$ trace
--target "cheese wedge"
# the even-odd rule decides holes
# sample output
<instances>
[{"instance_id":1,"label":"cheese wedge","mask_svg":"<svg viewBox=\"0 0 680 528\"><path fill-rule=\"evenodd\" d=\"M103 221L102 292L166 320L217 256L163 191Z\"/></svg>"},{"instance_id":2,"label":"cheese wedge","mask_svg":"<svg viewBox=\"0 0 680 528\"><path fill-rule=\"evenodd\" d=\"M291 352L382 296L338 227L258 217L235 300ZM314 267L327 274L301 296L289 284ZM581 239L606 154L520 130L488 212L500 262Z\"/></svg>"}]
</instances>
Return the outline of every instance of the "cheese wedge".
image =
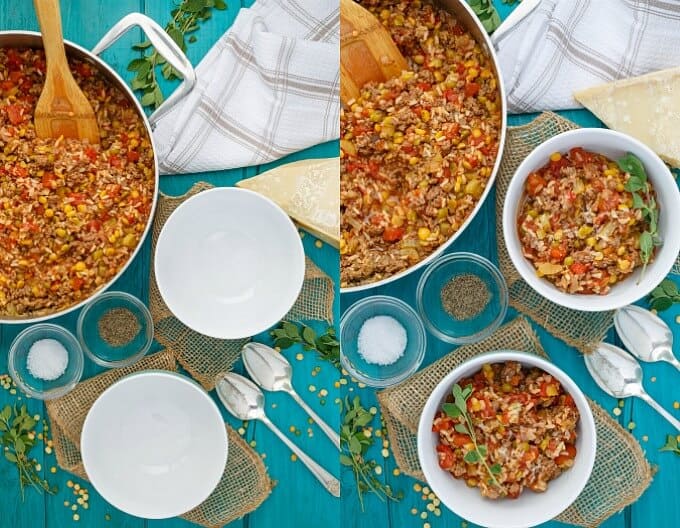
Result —
<instances>
[{"instance_id":1,"label":"cheese wedge","mask_svg":"<svg viewBox=\"0 0 680 528\"><path fill-rule=\"evenodd\" d=\"M652 149L665 161L674 167L680 167L680 68L672 68L633 78L625 79L594 87L574 93L574 97L610 128L631 135L644 143Z\"/></svg>"},{"instance_id":2,"label":"cheese wedge","mask_svg":"<svg viewBox=\"0 0 680 528\"><path fill-rule=\"evenodd\" d=\"M340 233L340 158L328 158L326 159L302 160L279 166L257 176L238 182L237 186L255 191L273 200L300 226L335 247L339 247Z\"/></svg>"}]
</instances>

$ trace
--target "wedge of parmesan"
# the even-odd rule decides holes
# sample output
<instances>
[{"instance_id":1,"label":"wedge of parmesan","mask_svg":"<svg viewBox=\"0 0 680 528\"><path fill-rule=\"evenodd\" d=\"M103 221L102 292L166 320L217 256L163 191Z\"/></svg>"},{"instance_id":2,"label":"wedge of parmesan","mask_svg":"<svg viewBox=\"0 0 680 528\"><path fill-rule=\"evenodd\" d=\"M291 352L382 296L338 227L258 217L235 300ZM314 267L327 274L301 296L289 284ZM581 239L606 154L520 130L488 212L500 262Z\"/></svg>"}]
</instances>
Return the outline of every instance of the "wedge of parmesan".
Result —
<instances>
[{"instance_id":1,"label":"wedge of parmesan","mask_svg":"<svg viewBox=\"0 0 680 528\"><path fill-rule=\"evenodd\" d=\"M663 160L674 167L680 167L680 68L672 68L637 77L621 80L598 86L574 93L574 97L610 128L630 135L638 139L654 150Z\"/></svg>"},{"instance_id":2,"label":"wedge of parmesan","mask_svg":"<svg viewBox=\"0 0 680 528\"><path fill-rule=\"evenodd\" d=\"M237 186L255 191L269 198L279 205L298 225L335 247L339 247L340 231L340 158L328 158L297 161L277 167L257 176L238 182Z\"/></svg>"}]
</instances>

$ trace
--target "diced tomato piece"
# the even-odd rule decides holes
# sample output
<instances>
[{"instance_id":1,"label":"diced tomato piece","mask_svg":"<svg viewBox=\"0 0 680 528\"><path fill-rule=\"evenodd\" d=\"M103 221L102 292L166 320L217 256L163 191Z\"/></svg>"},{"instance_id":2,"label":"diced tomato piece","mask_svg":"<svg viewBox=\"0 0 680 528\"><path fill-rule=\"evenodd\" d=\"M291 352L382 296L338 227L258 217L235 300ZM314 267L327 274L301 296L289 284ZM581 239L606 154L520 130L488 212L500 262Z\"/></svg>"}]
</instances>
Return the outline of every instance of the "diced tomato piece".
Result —
<instances>
[{"instance_id":1,"label":"diced tomato piece","mask_svg":"<svg viewBox=\"0 0 680 528\"><path fill-rule=\"evenodd\" d=\"M50 189L54 189L56 186L56 176L54 173L46 171L43 175L42 180L42 186L45 188Z\"/></svg>"},{"instance_id":2,"label":"diced tomato piece","mask_svg":"<svg viewBox=\"0 0 680 528\"><path fill-rule=\"evenodd\" d=\"M130 162L136 162L139 160L140 156L139 152L130 150L132 151L127 151L127 160Z\"/></svg>"},{"instance_id":3,"label":"diced tomato piece","mask_svg":"<svg viewBox=\"0 0 680 528\"><path fill-rule=\"evenodd\" d=\"M557 385L554 383L542 382L540 388L540 395L543 397L553 397L558 395L559 393Z\"/></svg>"},{"instance_id":4,"label":"diced tomato piece","mask_svg":"<svg viewBox=\"0 0 680 528\"><path fill-rule=\"evenodd\" d=\"M453 427L453 423L452 419L446 416L442 415L439 420L435 423L433 423L432 430L434 432L440 432L441 430L445 430L449 429Z\"/></svg>"},{"instance_id":5,"label":"diced tomato piece","mask_svg":"<svg viewBox=\"0 0 680 528\"><path fill-rule=\"evenodd\" d=\"M7 81L2 81L0 84L0 90L7 92L8 91L14 88L15 84L11 81L9 80L5 80Z\"/></svg>"},{"instance_id":6,"label":"diced tomato piece","mask_svg":"<svg viewBox=\"0 0 680 528\"><path fill-rule=\"evenodd\" d=\"M85 281L81 278L79 277L75 277L71 279L71 286L72 290L77 291L81 290L82 286L83 286Z\"/></svg>"},{"instance_id":7,"label":"diced tomato piece","mask_svg":"<svg viewBox=\"0 0 680 528\"><path fill-rule=\"evenodd\" d=\"M466 68L464 64L464 63L460 62L462 63L458 63L456 67L456 72L460 75L461 75L465 72Z\"/></svg>"},{"instance_id":8,"label":"diced tomato piece","mask_svg":"<svg viewBox=\"0 0 680 528\"><path fill-rule=\"evenodd\" d=\"M465 34L465 29L460 24L456 23L452 28L451 30L454 35L459 36Z\"/></svg>"},{"instance_id":9,"label":"diced tomato piece","mask_svg":"<svg viewBox=\"0 0 680 528\"><path fill-rule=\"evenodd\" d=\"M570 458L575 458L577 453L576 447L572 444L567 444L565 447L567 454Z\"/></svg>"},{"instance_id":10,"label":"diced tomato piece","mask_svg":"<svg viewBox=\"0 0 680 528\"><path fill-rule=\"evenodd\" d=\"M87 225L87 229L90 231L96 232L100 230L102 225L102 224L99 220L95 219L90 221Z\"/></svg>"},{"instance_id":11,"label":"diced tomato piece","mask_svg":"<svg viewBox=\"0 0 680 528\"><path fill-rule=\"evenodd\" d=\"M22 66L23 61L21 57L17 51L13 48L9 48L6 53L7 59L6 63L8 68L10 71L17 70L21 69L21 64Z\"/></svg>"},{"instance_id":12,"label":"diced tomato piece","mask_svg":"<svg viewBox=\"0 0 680 528\"><path fill-rule=\"evenodd\" d=\"M9 80L16 84L20 84L24 78L23 72L19 71L13 71L9 73Z\"/></svg>"},{"instance_id":13,"label":"diced tomato piece","mask_svg":"<svg viewBox=\"0 0 680 528\"><path fill-rule=\"evenodd\" d=\"M10 121L13 125L17 125L24 121L23 109L20 105L14 104L6 106L7 115Z\"/></svg>"},{"instance_id":14,"label":"diced tomato piece","mask_svg":"<svg viewBox=\"0 0 680 528\"><path fill-rule=\"evenodd\" d=\"M452 441L455 447L461 447L467 444L471 443L471 439L468 435L456 433L454 433L452 437Z\"/></svg>"},{"instance_id":15,"label":"diced tomato piece","mask_svg":"<svg viewBox=\"0 0 680 528\"><path fill-rule=\"evenodd\" d=\"M109 158L109 163L110 163L112 167L120 167L121 165L120 159L118 155L112 154Z\"/></svg>"},{"instance_id":16,"label":"diced tomato piece","mask_svg":"<svg viewBox=\"0 0 680 528\"><path fill-rule=\"evenodd\" d=\"M444 167L442 171L442 174L443 178L448 179L451 177L451 171L449 167Z\"/></svg>"},{"instance_id":17,"label":"diced tomato piece","mask_svg":"<svg viewBox=\"0 0 680 528\"><path fill-rule=\"evenodd\" d=\"M453 467L455 460L455 456L453 451L450 447L443 444L438 444L436 448L438 455L439 466L443 469L447 470Z\"/></svg>"},{"instance_id":18,"label":"diced tomato piece","mask_svg":"<svg viewBox=\"0 0 680 528\"><path fill-rule=\"evenodd\" d=\"M538 194L543 188L547 183L545 179L537 173L533 172L528 175L526 186L527 191L530 195L534 196Z\"/></svg>"},{"instance_id":19,"label":"diced tomato piece","mask_svg":"<svg viewBox=\"0 0 680 528\"><path fill-rule=\"evenodd\" d=\"M84 63L80 63L76 65L75 64L75 69L77 73L78 73L84 78L88 78L92 76L92 72L90 67L88 64Z\"/></svg>"},{"instance_id":20,"label":"diced tomato piece","mask_svg":"<svg viewBox=\"0 0 680 528\"><path fill-rule=\"evenodd\" d=\"M24 167L19 166L15 166L14 169L14 175L20 178L26 178L28 175L28 169Z\"/></svg>"},{"instance_id":21,"label":"diced tomato piece","mask_svg":"<svg viewBox=\"0 0 680 528\"><path fill-rule=\"evenodd\" d=\"M563 245L551 247L550 251L550 255L551 259L558 261L562 261L567 255L567 251L565 245Z\"/></svg>"},{"instance_id":22,"label":"diced tomato piece","mask_svg":"<svg viewBox=\"0 0 680 528\"><path fill-rule=\"evenodd\" d=\"M580 262L574 262L570 267L571 272L577 275L580 275L585 273L589 270L588 265Z\"/></svg>"},{"instance_id":23,"label":"diced tomato piece","mask_svg":"<svg viewBox=\"0 0 680 528\"><path fill-rule=\"evenodd\" d=\"M33 62L33 65L36 70L42 73L45 73L46 69L46 63L44 59L40 58L36 58Z\"/></svg>"},{"instance_id":24,"label":"diced tomato piece","mask_svg":"<svg viewBox=\"0 0 680 528\"><path fill-rule=\"evenodd\" d=\"M421 82L417 83L417 85L420 89L424 91L428 91L432 89L432 85L429 83L424 82Z\"/></svg>"},{"instance_id":25,"label":"diced tomato piece","mask_svg":"<svg viewBox=\"0 0 680 528\"><path fill-rule=\"evenodd\" d=\"M389 242L396 242L402 239L405 233L404 229L400 227L391 227L391 226L384 229L383 236L384 241Z\"/></svg>"},{"instance_id":26,"label":"diced tomato piece","mask_svg":"<svg viewBox=\"0 0 680 528\"><path fill-rule=\"evenodd\" d=\"M97 151L92 147L86 147L84 151L85 155L93 162L97 159Z\"/></svg>"},{"instance_id":27,"label":"diced tomato piece","mask_svg":"<svg viewBox=\"0 0 680 528\"><path fill-rule=\"evenodd\" d=\"M474 82L471 82L466 84L465 89L465 95L469 97L472 97L478 94L480 90L480 86L479 84Z\"/></svg>"},{"instance_id":28,"label":"diced tomato piece","mask_svg":"<svg viewBox=\"0 0 680 528\"><path fill-rule=\"evenodd\" d=\"M79 205L85 202L86 198L87 198L85 194L83 193L78 193L74 192L69 194L69 198L74 205Z\"/></svg>"}]
</instances>

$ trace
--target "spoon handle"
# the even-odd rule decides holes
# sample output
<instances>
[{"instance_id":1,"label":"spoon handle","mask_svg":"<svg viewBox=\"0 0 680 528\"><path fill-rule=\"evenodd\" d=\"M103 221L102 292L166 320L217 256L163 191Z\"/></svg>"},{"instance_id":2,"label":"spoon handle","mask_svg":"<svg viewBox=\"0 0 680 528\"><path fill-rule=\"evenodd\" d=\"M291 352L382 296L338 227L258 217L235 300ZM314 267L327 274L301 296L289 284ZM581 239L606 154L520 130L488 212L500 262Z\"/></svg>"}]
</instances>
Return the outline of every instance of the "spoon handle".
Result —
<instances>
[{"instance_id":1,"label":"spoon handle","mask_svg":"<svg viewBox=\"0 0 680 528\"><path fill-rule=\"evenodd\" d=\"M673 356L672 358L668 360L668 364L669 363L674 366L674 367L680 371L680 360Z\"/></svg>"},{"instance_id":2,"label":"spoon handle","mask_svg":"<svg viewBox=\"0 0 680 528\"><path fill-rule=\"evenodd\" d=\"M657 402L650 396L645 392L644 392L638 396L647 403L660 414L680 432L680 421L673 416L667 411Z\"/></svg>"},{"instance_id":3,"label":"spoon handle","mask_svg":"<svg viewBox=\"0 0 680 528\"><path fill-rule=\"evenodd\" d=\"M338 480L305 453L291 441L265 416L259 419L266 425L298 458L322 484L327 491L335 497L340 497L340 484Z\"/></svg>"},{"instance_id":4,"label":"spoon handle","mask_svg":"<svg viewBox=\"0 0 680 528\"><path fill-rule=\"evenodd\" d=\"M296 391L292 390L289 393L292 397L303 409L317 424L321 429L333 443L338 450L340 450L340 438L338 433L334 430L306 404L302 398L298 395Z\"/></svg>"}]
</instances>

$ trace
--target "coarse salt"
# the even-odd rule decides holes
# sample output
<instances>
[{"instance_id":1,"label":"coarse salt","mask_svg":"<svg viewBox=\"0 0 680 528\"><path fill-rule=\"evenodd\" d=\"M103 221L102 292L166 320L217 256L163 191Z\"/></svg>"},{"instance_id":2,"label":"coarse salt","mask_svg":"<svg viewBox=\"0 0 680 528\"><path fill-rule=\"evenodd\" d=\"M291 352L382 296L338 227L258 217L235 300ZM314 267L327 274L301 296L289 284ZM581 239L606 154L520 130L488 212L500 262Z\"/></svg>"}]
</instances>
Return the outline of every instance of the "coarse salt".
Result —
<instances>
[{"instance_id":1,"label":"coarse salt","mask_svg":"<svg viewBox=\"0 0 680 528\"><path fill-rule=\"evenodd\" d=\"M55 380L65 373L68 363L68 352L64 346L58 340L52 339L43 339L37 341L32 344L27 356L27 366L28 370L33 377L47 381L51 381Z\"/></svg>"},{"instance_id":2,"label":"coarse salt","mask_svg":"<svg viewBox=\"0 0 680 528\"><path fill-rule=\"evenodd\" d=\"M358 336L358 351L360 355L367 363L381 365L391 365L404 355L408 339L405 328L395 319L389 316L375 316L365 321L360 329Z\"/></svg>"}]
</instances>

